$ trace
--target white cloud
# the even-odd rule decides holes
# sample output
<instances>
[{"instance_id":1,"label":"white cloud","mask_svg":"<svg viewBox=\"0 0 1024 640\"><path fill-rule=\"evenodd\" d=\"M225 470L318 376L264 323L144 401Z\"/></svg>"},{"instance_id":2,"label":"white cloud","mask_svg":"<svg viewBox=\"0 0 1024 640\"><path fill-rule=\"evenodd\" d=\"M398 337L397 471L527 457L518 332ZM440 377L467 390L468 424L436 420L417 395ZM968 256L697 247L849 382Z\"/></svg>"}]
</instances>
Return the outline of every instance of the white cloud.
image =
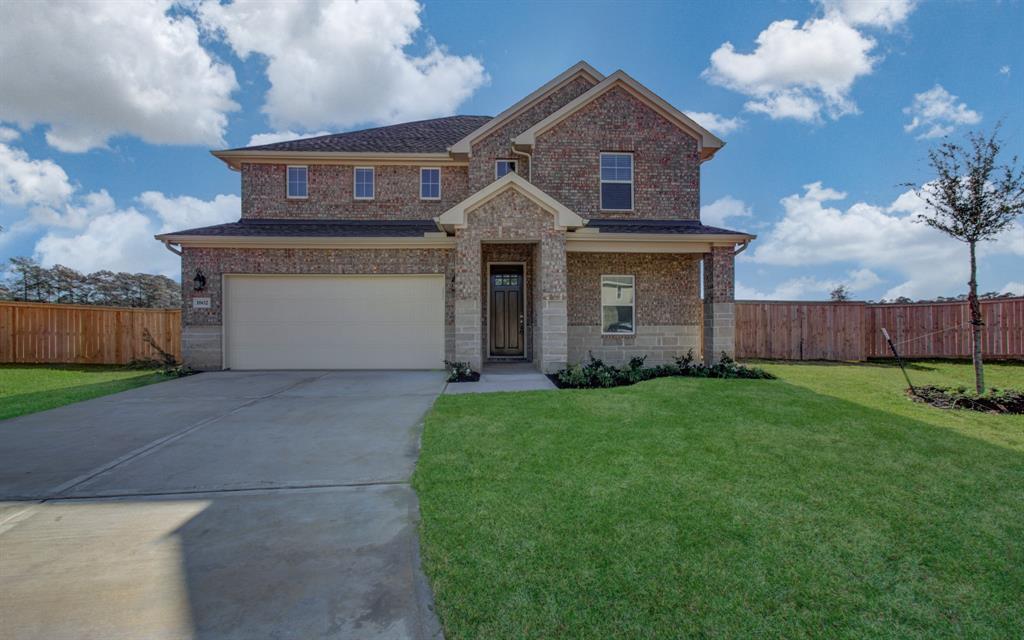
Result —
<instances>
[{"instance_id":1,"label":"white cloud","mask_svg":"<svg viewBox=\"0 0 1024 640\"><path fill-rule=\"evenodd\" d=\"M241 201L238 196L221 194L208 201L189 196L182 196L170 198L158 191L146 191L139 196L139 201L146 207L156 213L162 224L159 232L163 233L235 221L240 218Z\"/></svg>"},{"instance_id":2,"label":"white cloud","mask_svg":"<svg viewBox=\"0 0 1024 640\"><path fill-rule=\"evenodd\" d=\"M1024 282L1010 281L998 292L1001 294L1006 294L1008 293L1015 296L1024 296Z\"/></svg>"},{"instance_id":3,"label":"white cloud","mask_svg":"<svg viewBox=\"0 0 1024 640\"><path fill-rule=\"evenodd\" d=\"M750 53L738 53L731 42L726 42L711 54L710 65L701 75L711 83L740 92L753 98L745 105L748 110L767 114L773 118L791 118L807 122L821 121L823 111L833 119L858 111L849 94L855 79L871 73L876 60L869 55L877 43L853 27L839 14L832 12L821 18L811 19L801 24L794 20L775 21L757 36L755 49Z\"/></svg>"},{"instance_id":4,"label":"white cloud","mask_svg":"<svg viewBox=\"0 0 1024 640\"><path fill-rule=\"evenodd\" d=\"M282 131L262 133L252 135L246 146L253 146L270 144L278 142L316 137L330 134L331 132L325 131L321 131L313 133L299 133L290 131Z\"/></svg>"},{"instance_id":5,"label":"white cloud","mask_svg":"<svg viewBox=\"0 0 1024 640\"><path fill-rule=\"evenodd\" d=\"M917 3L913 0L819 0L824 7L827 14L836 14L840 16L851 25L860 26L877 27L890 30L907 19Z\"/></svg>"},{"instance_id":6,"label":"white cloud","mask_svg":"<svg viewBox=\"0 0 1024 640\"><path fill-rule=\"evenodd\" d=\"M966 282L968 267L966 246L925 225L914 221L915 215L926 210L926 205L911 192L903 194L887 207L858 202L843 210L824 203L847 198L846 194L823 186L818 182L804 186L806 193L791 195L781 200L785 215L739 259L766 265L807 267L822 265L852 263L863 269L892 271L902 280L883 295L887 298L902 296L921 298L948 293L951 282ZM1024 256L1024 226L1017 222L996 241L980 245L981 256L1004 254Z\"/></svg>"},{"instance_id":7,"label":"white cloud","mask_svg":"<svg viewBox=\"0 0 1024 640\"><path fill-rule=\"evenodd\" d=\"M852 294L872 288L881 283L882 279L875 273L869 269L858 269L847 272L844 278L821 279L810 276L789 279L776 286L772 291L764 292L737 282L735 293L736 299L757 300L783 300L828 299L830 292L839 286L844 284Z\"/></svg>"},{"instance_id":8,"label":"white cloud","mask_svg":"<svg viewBox=\"0 0 1024 640\"><path fill-rule=\"evenodd\" d=\"M742 127L746 123L738 117L728 117L709 112L703 112L687 111L685 114L694 120L699 124L717 135L723 136Z\"/></svg>"},{"instance_id":9,"label":"white cloud","mask_svg":"<svg viewBox=\"0 0 1024 640\"><path fill-rule=\"evenodd\" d=\"M948 135L959 125L977 124L982 119L979 113L970 109L963 102L957 103L957 96L951 94L938 83L931 90L915 94L913 104L903 109L903 113L912 116L912 121L903 127L907 134L922 130L917 139L930 139Z\"/></svg>"},{"instance_id":10,"label":"white cloud","mask_svg":"<svg viewBox=\"0 0 1024 640\"><path fill-rule=\"evenodd\" d=\"M1004 65L1000 67L999 72L1002 75L1009 76L1011 73L1011 67L1008 65Z\"/></svg>"},{"instance_id":11,"label":"white cloud","mask_svg":"<svg viewBox=\"0 0 1024 640\"><path fill-rule=\"evenodd\" d=\"M128 133L151 143L188 144L221 144L227 123L227 113L238 108L229 95L238 87L231 66L214 61L199 41L199 30L194 20L185 14L167 15L173 4L171 0L150 0L143 2L72 2L68 3L0 2L0 23L10 26L0 30L0 59L4 59L4 71L0 75L0 119L16 122L23 128L39 123L48 125L47 142L65 152L81 152L104 146L111 136Z\"/></svg>"},{"instance_id":12,"label":"white cloud","mask_svg":"<svg viewBox=\"0 0 1024 640\"><path fill-rule=\"evenodd\" d=\"M13 141L20 137L20 131L9 127L0 126L0 143L8 143Z\"/></svg>"},{"instance_id":13,"label":"white cloud","mask_svg":"<svg viewBox=\"0 0 1024 640\"><path fill-rule=\"evenodd\" d=\"M729 218L744 217L752 217L752 210L743 201L727 195L707 205L700 206L700 218L702 223L712 226L724 226Z\"/></svg>"},{"instance_id":14,"label":"white cloud","mask_svg":"<svg viewBox=\"0 0 1024 640\"><path fill-rule=\"evenodd\" d=\"M23 207L31 205L57 206L63 204L74 190L65 171L56 163L51 160L41 160L31 159L25 151L0 143L0 204L15 207Z\"/></svg>"},{"instance_id":15,"label":"white cloud","mask_svg":"<svg viewBox=\"0 0 1024 640\"><path fill-rule=\"evenodd\" d=\"M209 0L200 4L199 13L205 25L219 33L242 59L256 52L267 57L267 75L271 85L263 109L275 130L294 128L309 130L344 128L363 123L388 123L450 114L489 78L477 57L451 55L443 46L428 38L422 57L405 52L421 27L419 4L413 0L386 2L353 2L333 1L263 3L238 1L228 5Z\"/></svg>"}]
</instances>

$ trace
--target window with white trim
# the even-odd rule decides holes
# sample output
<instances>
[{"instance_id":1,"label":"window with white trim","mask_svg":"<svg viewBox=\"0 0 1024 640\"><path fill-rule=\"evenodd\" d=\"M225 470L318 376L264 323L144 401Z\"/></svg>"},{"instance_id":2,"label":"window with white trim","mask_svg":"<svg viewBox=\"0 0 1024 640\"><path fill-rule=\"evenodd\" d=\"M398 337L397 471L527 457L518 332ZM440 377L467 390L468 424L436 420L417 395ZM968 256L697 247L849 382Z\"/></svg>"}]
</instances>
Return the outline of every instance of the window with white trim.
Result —
<instances>
[{"instance_id":1,"label":"window with white trim","mask_svg":"<svg viewBox=\"0 0 1024 640\"><path fill-rule=\"evenodd\" d=\"M440 179L441 173L440 168L429 168L425 167L420 169L420 197L424 200L439 200L441 191Z\"/></svg>"},{"instance_id":2,"label":"window with white trim","mask_svg":"<svg viewBox=\"0 0 1024 640\"><path fill-rule=\"evenodd\" d=\"M308 197L308 167L304 166L287 166L287 198L303 199Z\"/></svg>"},{"instance_id":3,"label":"window with white trim","mask_svg":"<svg viewBox=\"0 0 1024 640\"><path fill-rule=\"evenodd\" d=\"M629 153L600 153L600 187L601 209L608 211L631 211L633 207L633 155Z\"/></svg>"},{"instance_id":4,"label":"window with white trim","mask_svg":"<svg viewBox=\"0 0 1024 640\"><path fill-rule=\"evenodd\" d=\"M495 164L495 178L498 179L510 173L516 173L516 161L512 160L498 159Z\"/></svg>"},{"instance_id":5,"label":"window with white trim","mask_svg":"<svg viewBox=\"0 0 1024 640\"><path fill-rule=\"evenodd\" d=\"M601 275L601 318L603 334L635 334L635 277L631 275Z\"/></svg>"},{"instance_id":6,"label":"window with white trim","mask_svg":"<svg viewBox=\"0 0 1024 640\"><path fill-rule=\"evenodd\" d=\"M354 198L358 200L372 200L374 197L374 183L375 173L373 167L356 167L354 170Z\"/></svg>"}]
</instances>

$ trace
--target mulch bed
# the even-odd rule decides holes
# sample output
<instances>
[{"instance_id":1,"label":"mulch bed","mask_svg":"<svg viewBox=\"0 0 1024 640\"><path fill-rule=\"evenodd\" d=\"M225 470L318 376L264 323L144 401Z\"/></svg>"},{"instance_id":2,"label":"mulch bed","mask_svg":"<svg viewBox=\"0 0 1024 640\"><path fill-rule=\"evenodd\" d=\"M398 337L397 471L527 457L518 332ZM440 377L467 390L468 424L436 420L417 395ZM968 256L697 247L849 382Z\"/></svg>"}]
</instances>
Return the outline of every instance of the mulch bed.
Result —
<instances>
[{"instance_id":1,"label":"mulch bed","mask_svg":"<svg viewBox=\"0 0 1024 640\"><path fill-rule=\"evenodd\" d=\"M907 389L908 395L916 401L926 403L939 408L948 409L966 409L990 413L1011 414L1024 414L1024 392L1013 390L993 390L986 394L981 396L970 393L965 389L946 388L933 386L916 387L916 394Z\"/></svg>"}]
</instances>

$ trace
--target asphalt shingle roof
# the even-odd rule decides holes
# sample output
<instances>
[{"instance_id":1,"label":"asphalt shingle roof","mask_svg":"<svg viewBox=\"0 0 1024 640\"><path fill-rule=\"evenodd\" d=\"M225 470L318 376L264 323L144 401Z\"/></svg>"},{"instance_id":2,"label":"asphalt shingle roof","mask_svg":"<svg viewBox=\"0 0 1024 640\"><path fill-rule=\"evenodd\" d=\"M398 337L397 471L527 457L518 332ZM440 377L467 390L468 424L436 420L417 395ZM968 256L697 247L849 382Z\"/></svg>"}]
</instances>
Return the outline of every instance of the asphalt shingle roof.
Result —
<instances>
[{"instance_id":1,"label":"asphalt shingle roof","mask_svg":"<svg viewBox=\"0 0 1024 640\"><path fill-rule=\"evenodd\" d=\"M746 233L702 224L695 220L643 220L621 219L590 219L586 227L596 228L605 233L636 233L659 234L743 234Z\"/></svg>"},{"instance_id":2,"label":"asphalt shingle roof","mask_svg":"<svg viewBox=\"0 0 1024 640\"><path fill-rule=\"evenodd\" d=\"M233 149L229 151L346 152L421 153L443 153L449 147L490 120L492 116L472 116L458 115L322 136Z\"/></svg>"},{"instance_id":3,"label":"asphalt shingle roof","mask_svg":"<svg viewBox=\"0 0 1024 640\"><path fill-rule=\"evenodd\" d=\"M292 237L419 237L428 232L437 232L438 228L433 220L345 220L339 219L325 220L241 219L236 222L178 231L165 235L210 236Z\"/></svg>"}]
</instances>

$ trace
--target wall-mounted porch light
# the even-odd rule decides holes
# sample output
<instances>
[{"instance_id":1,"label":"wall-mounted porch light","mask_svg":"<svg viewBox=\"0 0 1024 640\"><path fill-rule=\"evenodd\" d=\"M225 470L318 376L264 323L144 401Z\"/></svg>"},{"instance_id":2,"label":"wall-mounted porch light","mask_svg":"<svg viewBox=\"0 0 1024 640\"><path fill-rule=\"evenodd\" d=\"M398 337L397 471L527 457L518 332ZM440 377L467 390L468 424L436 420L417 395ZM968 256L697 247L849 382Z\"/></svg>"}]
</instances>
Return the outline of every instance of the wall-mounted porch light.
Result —
<instances>
[{"instance_id":1,"label":"wall-mounted porch light","mask_svg":"<svg viewBox=\"0 0 1024 640\"><path fill-rule=\"evenodd\" d=\"M193 280L194 284L194 291L201 291L205 289L206 283L206 278L200 269L197 269Z\"/></svg>"}]
</instances>

